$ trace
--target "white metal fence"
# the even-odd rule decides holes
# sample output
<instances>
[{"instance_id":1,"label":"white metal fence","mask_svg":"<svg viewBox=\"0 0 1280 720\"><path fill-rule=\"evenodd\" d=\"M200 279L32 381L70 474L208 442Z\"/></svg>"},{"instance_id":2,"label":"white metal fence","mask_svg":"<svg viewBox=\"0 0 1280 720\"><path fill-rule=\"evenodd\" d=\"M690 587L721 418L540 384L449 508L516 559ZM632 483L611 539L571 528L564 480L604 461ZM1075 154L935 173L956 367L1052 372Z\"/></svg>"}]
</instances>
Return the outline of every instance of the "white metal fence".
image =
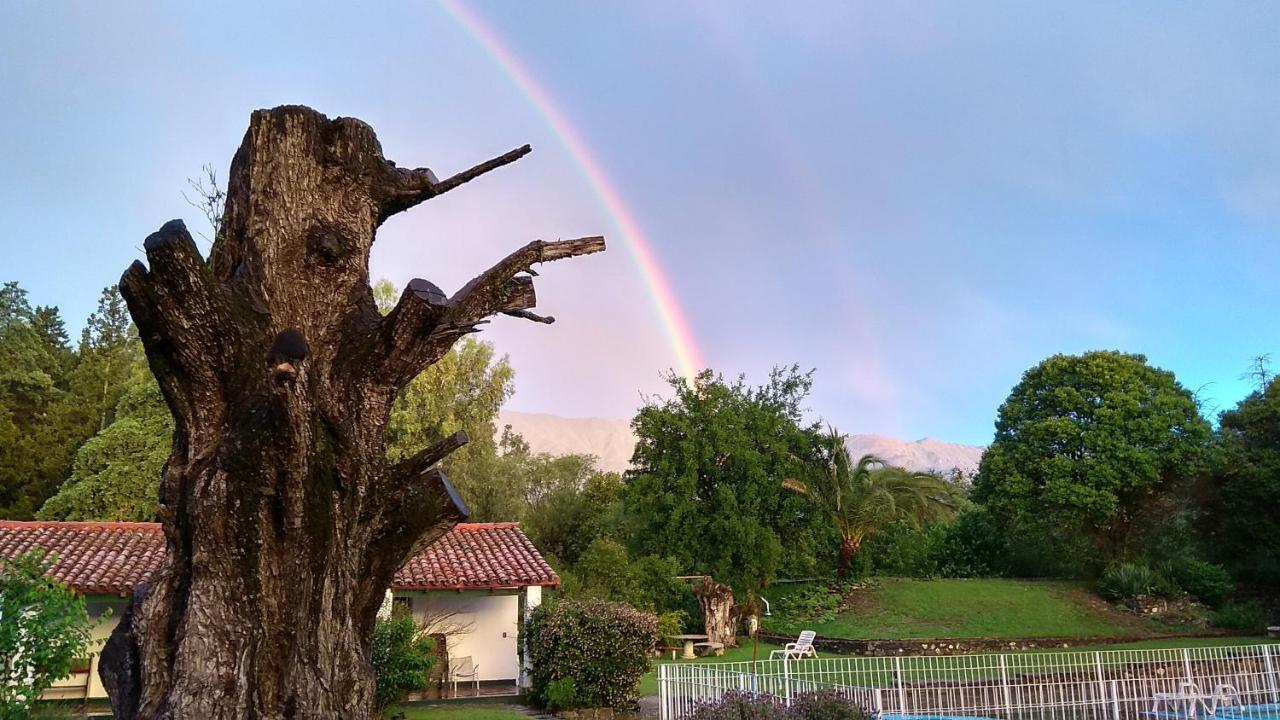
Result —
<instances>
[{"instance_id":1,"label":"white metal fence","mask_svg":"<svg viewBox=\"0 0 1280 720\"><path fill-rule=\"evenodd\" d=\"M799 693L826 690L847 696L885 720L954 717L1071 720L1129 720L1165 718L1251 718L1280 720L1280 645L1249 645L1241 646L1087 652L1074 651L919 657L832 657L728 663L668 664L659 665L660 720L678 720L699 705L735 691L787 704Z\"/></svg>"}]
</instances>

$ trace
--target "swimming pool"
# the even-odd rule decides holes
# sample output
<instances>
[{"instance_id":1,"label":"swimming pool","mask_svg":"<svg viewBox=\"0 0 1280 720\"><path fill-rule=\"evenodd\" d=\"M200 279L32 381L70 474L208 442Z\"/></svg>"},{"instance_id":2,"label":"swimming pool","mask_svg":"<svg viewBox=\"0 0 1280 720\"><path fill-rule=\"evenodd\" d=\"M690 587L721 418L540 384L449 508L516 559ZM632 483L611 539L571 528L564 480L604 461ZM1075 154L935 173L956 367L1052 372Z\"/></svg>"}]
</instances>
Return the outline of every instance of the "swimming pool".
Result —
<instances>
[{"instance_id":1,"label":"swimming pool","mask_svg":"<svg viewBox=\"0 0 1280 720\"><path fill-rule=\"evenodd\" d=\"M1147 712L1141 713L1142 717L1154 720L1187 720L1193 717L1198 719L1213 720L1280 720L1280 703L1266 703L1268 704L1226 706L1218 707L1213 714L1201 709L1197 715L1192 715L1186 711L1167 711Z\"/></svg>"},{"instance_id":2,"label":"swimming pool","mask_svg":"<svg viewBox=\"0 0 1280 720\"><path fill-rule=\"evenodd\" d=\"M1254 705L1242 705L1219 707L1216 712L1211 714L1201 709L1197 715L1192 715L1185 711L1149 711L1140 713L1141 717L1153 720L1233 720L1280 720L1280 702ZM905 714L885 713L880 716L880 720L997 720L999 719L982 716L925 714Z\"/></svg>"}]
</instances>

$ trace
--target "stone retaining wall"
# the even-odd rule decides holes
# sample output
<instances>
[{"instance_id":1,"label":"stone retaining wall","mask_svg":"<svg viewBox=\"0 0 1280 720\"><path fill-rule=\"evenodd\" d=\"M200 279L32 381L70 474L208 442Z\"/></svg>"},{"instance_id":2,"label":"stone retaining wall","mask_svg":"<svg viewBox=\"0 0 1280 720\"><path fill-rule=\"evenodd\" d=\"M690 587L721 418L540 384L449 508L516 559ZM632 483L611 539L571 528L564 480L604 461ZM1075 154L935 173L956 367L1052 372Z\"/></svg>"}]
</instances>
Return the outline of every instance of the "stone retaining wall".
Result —
<instances>
[{"instance_id":1,"label":"stone retaining wall","mask_svg":"<svg viewBox=\"0 0 1280 720\"><path fill-rule=\"evenodd\" d=\"M1157 640L1161 638L1148 636L1124 637L1098 637L980 638L908 640L854 640L819 636L813 641L816 650L846 655L877 656L939 656L996 652L1055 649ZM760 641L781 645L795 641L796 636L762 631L759 635ZM1225 631L1203 631L1178 635L1177 637L1224 637L1241 636L1240 633Z\"/></svg>"}]
</instances>

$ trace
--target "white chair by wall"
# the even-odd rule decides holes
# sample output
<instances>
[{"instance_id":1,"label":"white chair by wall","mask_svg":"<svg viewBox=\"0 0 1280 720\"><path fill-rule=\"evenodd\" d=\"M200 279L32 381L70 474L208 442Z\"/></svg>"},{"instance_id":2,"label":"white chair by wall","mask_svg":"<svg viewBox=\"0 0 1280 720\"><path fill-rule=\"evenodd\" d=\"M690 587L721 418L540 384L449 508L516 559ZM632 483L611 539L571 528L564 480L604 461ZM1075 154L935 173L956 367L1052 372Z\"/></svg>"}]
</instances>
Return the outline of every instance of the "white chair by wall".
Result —
<instances>
[{"instance_id":1,"label":"white chair by wall","mask_svg":"<svg viewBox=\"0 0 1280 720\"><path fill-rule=\"evenodd\" d=\"M814 631L806 630L800 634L797 641L792 643L787 643L783 649L770 651L770 659L781 658L785 659L811 657L816 658L817 654L812 644L816 636Z\"/></svg>"},{"instance_id":2,"label":"white chair by wall","mask_svg":"<svg viewBox=\"0 0 1280 720\"><path fill-rule=\"evenodd\" d=\"M479 679L478 666L470 655L461 657L450 657L449 662L450 679L453 685L453 696L458 697L458 681L473 681L476 696L479 696Z\"/></svg>"}]
</instances>

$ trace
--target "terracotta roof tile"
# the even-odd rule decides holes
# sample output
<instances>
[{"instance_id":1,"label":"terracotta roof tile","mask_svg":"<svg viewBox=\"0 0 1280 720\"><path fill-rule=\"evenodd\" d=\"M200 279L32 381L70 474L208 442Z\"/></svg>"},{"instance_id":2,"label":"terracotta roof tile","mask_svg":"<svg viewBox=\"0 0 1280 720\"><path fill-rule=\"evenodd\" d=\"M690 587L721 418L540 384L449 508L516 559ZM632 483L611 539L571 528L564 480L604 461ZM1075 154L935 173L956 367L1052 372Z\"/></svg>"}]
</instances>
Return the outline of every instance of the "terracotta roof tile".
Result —
<instances>
[{"instance_id":1,"label":"terracotta roof tile","mask_svg":"<svg viewBox=\"0 0 1280 720\"><path fill-rule=\"evenodd\" d=\"M127 594L160 567L164 551L164 540L159 524L114 522L42 522L0 521L0 557L13 557L40 548L56 556L50 575L83 594ZM532 585L556 586L560 580L515 523L461 524L411 560L393 578L393 590L486 589Z\"/></svg>"},{"instance_id":2,"label":"terracotta roof tile","mask_svg":"<svg viewBox=\"0 0 1280 720\"><path fill-rule=\"evenodd\" d=\"M526 585L554 586L559 584L559 578L515 523L460 524L420 554L410 559L396 574L393 588L405 590L497 588Z\"/></svg>"}]
</instances>

